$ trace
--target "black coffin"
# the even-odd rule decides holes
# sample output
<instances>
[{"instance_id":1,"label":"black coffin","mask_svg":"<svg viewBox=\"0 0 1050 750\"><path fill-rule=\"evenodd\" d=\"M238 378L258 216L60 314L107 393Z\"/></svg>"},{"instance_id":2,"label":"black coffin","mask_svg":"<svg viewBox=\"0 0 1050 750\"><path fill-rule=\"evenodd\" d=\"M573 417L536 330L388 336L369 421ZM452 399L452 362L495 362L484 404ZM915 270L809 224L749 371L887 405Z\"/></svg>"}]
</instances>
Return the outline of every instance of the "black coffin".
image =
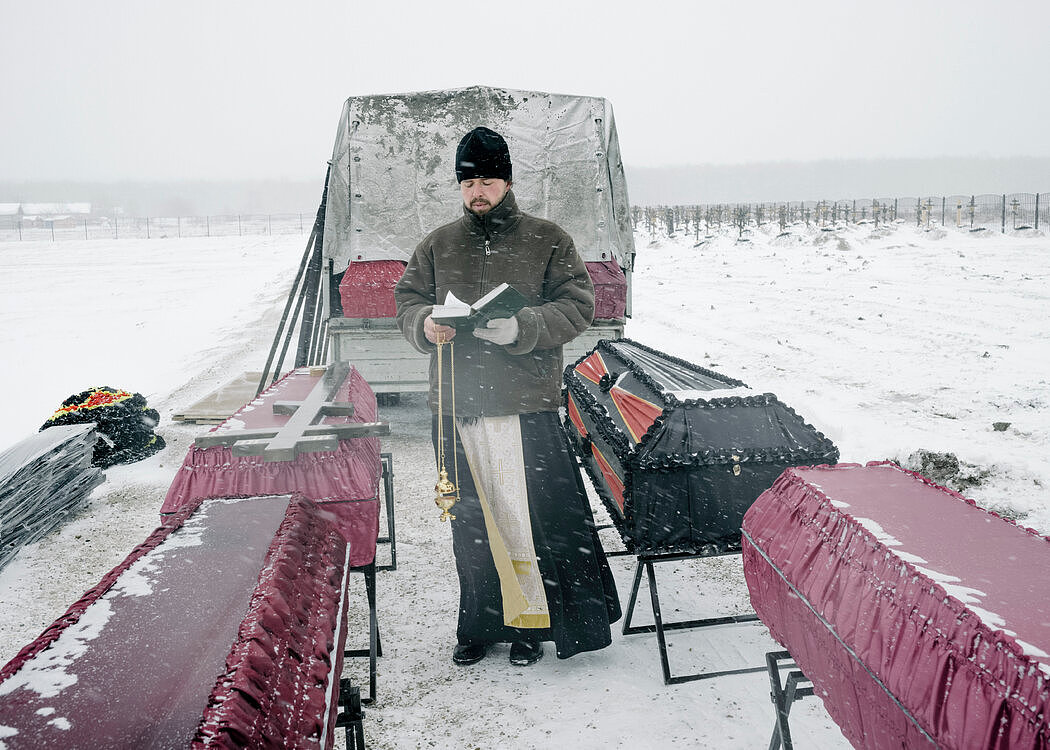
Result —
<instances>
[{"instance_id":1,"label":"black coffin","mask_svg":"<svg viewBox=\"0 0 1050 750\"><path fill-rule=\"evenodd\" d=\"M753 394L742 382L663 353L628 339L600 341L595 349L565 369L565 425L571 440L630 553L717 553L740 549L742 515L788 466L837 463L839 453L834 444L771 394Z\"/></svg>"}]
</instances>

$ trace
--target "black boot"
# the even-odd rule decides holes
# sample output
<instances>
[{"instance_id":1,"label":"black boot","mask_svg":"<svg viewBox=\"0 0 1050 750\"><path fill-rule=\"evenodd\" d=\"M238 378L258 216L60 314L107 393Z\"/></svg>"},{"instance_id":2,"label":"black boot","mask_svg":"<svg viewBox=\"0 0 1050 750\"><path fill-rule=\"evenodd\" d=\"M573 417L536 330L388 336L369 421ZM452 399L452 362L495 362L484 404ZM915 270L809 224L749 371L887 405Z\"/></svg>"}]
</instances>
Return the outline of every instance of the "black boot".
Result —
<instances>
[{"instance_id":1,"label":"black boot","mask_svg":"<svg viewBox=\"0 0 1050 750\"><path fill-rule=\"evenodd\" d=\"M543 647L540 642L530 641L516 641L511 644L509 661L516 666L528 666L534 664L542 658L543 654Z\"/></svg>"},{"instance_id":2,"label":"black boot","mask_svg":"<svg viewBox=\"0 0 1050 750\"><path fill-rule=\"evenodd\" d=\"M463 644L460 643L455 646L452 658L453 662L460 665L470 665L479 662L486 654L487 649L486 645L477 643Z\"/></svg>"}]
</instances>

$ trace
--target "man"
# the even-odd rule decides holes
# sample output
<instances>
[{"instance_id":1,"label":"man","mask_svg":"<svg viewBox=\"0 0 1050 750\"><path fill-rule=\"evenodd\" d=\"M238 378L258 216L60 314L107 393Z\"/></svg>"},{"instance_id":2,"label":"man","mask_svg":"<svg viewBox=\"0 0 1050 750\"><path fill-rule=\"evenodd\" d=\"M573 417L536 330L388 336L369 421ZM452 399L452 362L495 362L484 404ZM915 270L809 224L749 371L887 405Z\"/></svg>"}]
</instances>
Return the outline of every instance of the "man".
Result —
<instances>
[{"instance_id":1,"label":"man","mask_svg":"<svg viewBox=\"0 0 1050 750\"><path fill-rule=\"evenodd\" d=\"M568 235L554 223L521 213L512 192L512 166L506 141L492 130L479 126L464 136L456 151L456 173L463 201L463 217L435 230L418 245L394 291L399 327L416 349L431 355L429 404L436 413L438 401L436 343L450 341L451 366L446 358L442 380L446 468L456 474L461 501L453 507L452 536L461 594L454 662L467 665L482 660L491 644L509 642L511 663L528 666L543 657L542 641L554 641L559 659L605 647L611 642L610 624L620 617L618 598L578 471L570 454L557 412L561 399L562 345L587 329L593 316L594 292L587 270ZM462 301L475 301L505 281L531 302L512 317L492 320L471 332L434 323L430 311L451 292ZM436 451L439 431L435 415L433 435ZM457 419L447 416L453 402Z\"/></svg>"}]
</instances>

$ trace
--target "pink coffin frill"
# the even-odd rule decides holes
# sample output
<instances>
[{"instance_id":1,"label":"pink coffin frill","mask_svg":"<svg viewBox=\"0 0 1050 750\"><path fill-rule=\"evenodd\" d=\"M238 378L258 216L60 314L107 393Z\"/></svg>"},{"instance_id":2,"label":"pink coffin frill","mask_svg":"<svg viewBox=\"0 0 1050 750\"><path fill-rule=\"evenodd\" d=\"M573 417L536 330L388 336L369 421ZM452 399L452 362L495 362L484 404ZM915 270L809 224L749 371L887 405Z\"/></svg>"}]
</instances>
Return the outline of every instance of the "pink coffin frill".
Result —
<instances>
[{"instance_id":1,"label":"pink coffin frill","mask_svg":"<svg viewBox=\"0 0 1050 750\"><path fill-rule=\"evenodd\" d=\"M743 522L744 570L754 608L776 640L785 646L822 696L828 711L854 747L1050 748L1050 599L1046 583L1050 562L1050 540L976 507L972 501L892 464L884 463L789 469L748 509Z\"/></svg>"},{"instance_id":2,"label":"pink coffin frill","mask_svg":"<svg viewBox=\"0 0 1050 750\"><path fill-rule=\"evenodd\" d=\"M229 447L190 448L168 491L161 508L161 514L171 513L200 498L296 492L321 504L323 509L334 516L333 522L351 547L350 565L354 568L373 562L379 527L379 485L381 470L379 438L369 437L340 440L336 451L300 454L293 462L266 462L259 456L235 457ZM235 413L216 429L236 427L248 429L282 426L291 417L273 414L274 401L303 401L318 381L305 367L289 373ZM371 389L356 368L352 368L334 400L351 402L355 408L353 417L326 417L324 423L373 422L377 420L377 400Z\"/></svg>"}]
</instances>

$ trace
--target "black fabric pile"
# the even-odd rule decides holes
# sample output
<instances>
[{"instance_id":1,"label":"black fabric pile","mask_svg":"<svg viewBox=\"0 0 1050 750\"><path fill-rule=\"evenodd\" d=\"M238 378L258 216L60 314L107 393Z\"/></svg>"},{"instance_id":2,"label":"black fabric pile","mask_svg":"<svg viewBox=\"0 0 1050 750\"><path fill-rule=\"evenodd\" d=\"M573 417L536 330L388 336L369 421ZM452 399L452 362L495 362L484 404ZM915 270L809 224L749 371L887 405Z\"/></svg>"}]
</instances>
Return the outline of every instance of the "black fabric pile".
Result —
<instances>
[{"instance_id":1,"label":"black fabric pile","mask_svg":"<svg viewBox=\"0 0 1050 750\"><path fill-rule=\"evenodd\" d=\"M95 423L99 441L95 445L92 463L96 466L104 468L120 463L130 463L144 459L165 447L165 440L153 431L160 419L156 409L148 408L146 398L139 394L104 386L83 391L66 399L59 408L40 429L44 430L57 426L74 424Z\"/></svg>"}]
</instances>

